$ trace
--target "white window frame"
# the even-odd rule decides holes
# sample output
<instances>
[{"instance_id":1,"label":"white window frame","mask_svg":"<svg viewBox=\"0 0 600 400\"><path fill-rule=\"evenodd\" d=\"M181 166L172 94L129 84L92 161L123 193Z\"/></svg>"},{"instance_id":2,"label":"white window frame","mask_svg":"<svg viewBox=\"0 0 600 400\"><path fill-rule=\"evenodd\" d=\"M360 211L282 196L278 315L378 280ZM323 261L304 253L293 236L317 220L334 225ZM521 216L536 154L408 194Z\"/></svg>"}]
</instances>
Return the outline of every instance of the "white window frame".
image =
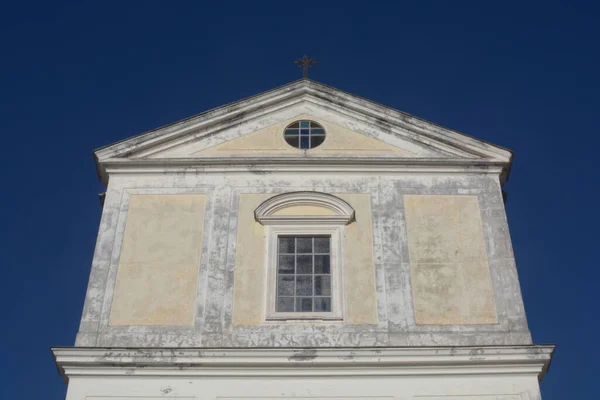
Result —
<instances>
[{"instance_id":1,"label":"white window frame","mask_svg":"<svg viewBox=\"0 0 600 400\"><path fill-rule=\"evenodd\" d=\"M322 225L303 225L275 226L266 226L267 234L267 279L266 302L267 306L266 321L311 320L334 320L342 321L344 314L343 287L343 269L342 226ZM279 236L330 236L330 265L331 287L331 312L276 312L277 298L277 280L278 240Z\"/></svg>"},{"instance_id":2,"label":"white window frame","mask_svg":"<svg viewBox=\"0 0 600 400\"><path fill-rule=\"evenodd\" d=\"M355 212L351 205L338 197L330 194L318 192L303 191L285 193L272 197L259 205L255 211L255 219L265 227L266 239L266 251L267 289L265 295L266 312L265 316L266 321L292 322L296 321L309 320L343 321L344 317L343 252L342 240L344 227L355 220ZM276 312L277 296L277 276L278 242L279 236L324 236L330 236L331 305L331 312ZM331 215L290 215L277 213L279 210L296 206L318 206L332 211Z\"/></svg>"}]
</instances>

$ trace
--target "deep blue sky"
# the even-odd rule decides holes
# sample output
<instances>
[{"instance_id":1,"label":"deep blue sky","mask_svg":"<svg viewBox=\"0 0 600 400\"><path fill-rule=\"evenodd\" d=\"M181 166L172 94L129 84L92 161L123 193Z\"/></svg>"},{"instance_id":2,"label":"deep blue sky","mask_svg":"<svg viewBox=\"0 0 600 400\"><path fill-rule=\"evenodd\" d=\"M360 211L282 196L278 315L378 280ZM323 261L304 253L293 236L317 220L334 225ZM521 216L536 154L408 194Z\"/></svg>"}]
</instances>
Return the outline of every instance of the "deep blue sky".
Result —
<instances>
[{"instance_id":1,"label":"deep blue sky","mask_svg":"<svg viewBox=\"0 0 600 400\"><path fill-rule=\"evenodd\" d=\"M306 53L322 63L310 74L316 80L514 150L516 155L511 178L505 188L509 194L507 209L530 328L536 343L556 343L558 347L550 372L542 384L544 399L600 399L597 371L599 314L598 265L598 121L600 10L594 2L528 2L396 1L391 5L349 0L342 2L218 2L98 1L94 2L28 1L6 3L0 10L0 109L2 141L0 168L2 180L1 213L2 222L1 339L4 348L0 389L5 399L64 399L66 387L55 372L49 346L72 345L78 327L101 210L97 196L103 189L95 174L92 150L118 140L297 79L301 71L290 63Z\"/></svg>"}]
</instances>

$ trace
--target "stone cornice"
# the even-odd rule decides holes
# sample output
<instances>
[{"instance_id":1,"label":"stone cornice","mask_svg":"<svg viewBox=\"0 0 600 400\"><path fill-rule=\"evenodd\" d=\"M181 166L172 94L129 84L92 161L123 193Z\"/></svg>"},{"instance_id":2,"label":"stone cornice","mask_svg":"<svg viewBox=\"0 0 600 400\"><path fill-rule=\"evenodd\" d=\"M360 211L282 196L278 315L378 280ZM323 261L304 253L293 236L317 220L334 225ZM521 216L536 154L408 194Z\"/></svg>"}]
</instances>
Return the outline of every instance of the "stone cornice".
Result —
<instances>
[{"instance_id":1,"label":"stone cornice","mask_svg":"<svg viewBox=\"0 0 600 400\"><path fill-rule=\"evenodd\" d=\"M396 158L388 157L328 157L267 156L263 157L240 157L218 158L209 157L160 159L111 159L103 163L105 170L109 175L126 174L183 173L212 173L235 172L264 173L291 172L332 173L406 173L491 174L500 176L504 170L505 164L498 161L486 159L473 160L461 159Z\"/></svg>"},{"instance_id":2,"label":"stone cornice","mask_svg":"<svg viewBox=\"0 0 600 400\"><path fill-rule=\"evenodd\" d=\"M51 349L60 373L66 381L73 376L210 376L215 377L226 376L411 376L452 375L487 375L518 374L535 375L541 380L548 369L554 350L554 345L525 345L521 346L455 347L393 347L371 348L304 348L300 349L278 348L162 348L99 348L67 347Z\"/></svg>"}]
</instances>

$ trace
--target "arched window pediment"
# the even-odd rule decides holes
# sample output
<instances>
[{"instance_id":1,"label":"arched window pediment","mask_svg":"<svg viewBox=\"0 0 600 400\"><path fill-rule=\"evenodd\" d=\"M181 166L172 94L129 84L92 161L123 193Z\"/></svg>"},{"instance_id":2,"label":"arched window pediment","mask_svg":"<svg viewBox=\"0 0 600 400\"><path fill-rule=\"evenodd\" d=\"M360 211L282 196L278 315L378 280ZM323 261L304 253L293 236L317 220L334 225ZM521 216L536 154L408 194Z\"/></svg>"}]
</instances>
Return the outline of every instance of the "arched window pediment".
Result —
<instances>
[{"instance_id":1,"label":"arched window pediment","mask_svg":"<svg viewBox=\"0 0 600 400\"><path fill-rule=\"evenodd\" d=\"M348 203L336 196L327 193L308 191L302 191L298 192L290 192L274 196L263 202L255 211L255 217L257 221L264 225L346 225L352 222L355 216L355 211Z\"/></svg>"}]
</instances>

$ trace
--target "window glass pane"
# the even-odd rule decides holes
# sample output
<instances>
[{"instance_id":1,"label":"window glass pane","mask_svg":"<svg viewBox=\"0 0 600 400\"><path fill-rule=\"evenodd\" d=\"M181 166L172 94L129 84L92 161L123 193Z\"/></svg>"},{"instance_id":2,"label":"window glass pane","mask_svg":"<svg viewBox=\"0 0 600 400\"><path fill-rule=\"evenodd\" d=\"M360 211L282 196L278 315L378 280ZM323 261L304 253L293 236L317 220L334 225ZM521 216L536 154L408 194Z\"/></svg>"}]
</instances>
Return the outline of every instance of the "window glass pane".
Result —
<instances>
[{"instance_id":1,"label":"window glass pane","mask_svg":"<svg viewBox=\"0 0 600 400\"><path fill-rule=\"evenodd\" d=\"M312 274L313 272L312 261L312 256L310 255L299 255L301 256L297 256L297 268L296 273L299 274Z\"/></svg>"},{"instance_id":2,"label":"window glass pane","mask_svg":"<svg viewBox=\"0 0 600 400\"><path fill-rule=\"evenodd\" d=\"M310 147L311 149L315 147L320 146L325 140L325 136L311 136L310 139Z\"/></svg>"},{"instance_id":3,"label":"window glass pane","mask_svg":"<svg viewBox=\"0 0 600 400\"><path fill-rule=\"evenodd\" d=\"M318 237L314 238L314 253L329 253L330 251L329 237Z\"/></svg>"},{"instance_id":4,"label":"window glass pane","mask_svg":"<svg viewBox=\"0 0 600 400\"><path fill-rule=\"evenodd\" d=\"M300 145L299 149L309 149L309 137L307 136L302 136L301 138Z\"/></svg>"},{"instance_id":5,"label":"window glass pane","mask_svg":"<svg viewBox=\"0 0 600 400\"><path fill-rule=\"evenodd\" d=\"M280 312L293 312L294 310L294 297L279 297L277 301L277 311Z\"/></svg>"},{"instance_id":6,"label":"window glass pane","mask_svg":"<svg viewBox=\"0 0 600 400\"><path fill-rule=\"evenodd\" d=\"M315 255L314 264L315 262L314 269L314 273L317 274L330 274L330 256L328 255Z\"/></svg>"},{"instance_id":7,"label":"window glass pane","mask_svg":"<svg viewBox=\"0 0 600 400\"><path fill-rule=\"evenodd\" d=\"M301 121L295 122L288 126L284 131L284 137L289 145L304 150L308 150L318 146L324 142L326 134L325 129L319 124L315 122L305 120Z\"/></svg>"},{"instance_id":8,"label":"window glass pane","mask_svg":"<svg viewBox=\"0 0 600 400\"><path fill-rule=\"evenodd\" d=\"M331 298L329 297L318 297L314 298L314 311L317 312L330 312L331 310Z\"/></svg>"},{"instance_id":9,"label":"window glass pane","mask_svg":"<svg viewBox=\"0 0 600 400\"><path fill-rule=\"evenodd\" d=\"M297 244L298 248L297 253L312 253L312 244L313 238L309 237L300 237L298 238L297 239Z\"/></svg>"},{"instance_id":10,"label":"window glass pane","mask_svg":"<svg viewBox=\"0 0 600 400\"><path fill-rule=\"evenodd\" d=\"M292 275L283 275L279 277L278 282L278 295L281 296L294 296L294 276Z\"/></svg>"},{"instance_id":11,"label":"window glass pane","mask_svg":"<svg viewBox=\"0 0 600 400\"><path fill-rule=\"evenodd\" d=\"M312 312L312 298L296 298L296 311L299 312Z\"/></svg>"},{"instance_id":12,"label":"window glass pane","mask_svg":"<svg viewBox=\"0 0 600 400\"><path fill-rule=\"evenodd\" d=\"M312 296L313 292L312 288L313 282L312 276L301 275L296 277L296 296Z\"/></svg>"},{"instance_id":13,"label":"window glass pane","mask_svg":"<svg viewBox=\"0 0 600 400\"><path fill-rule=\"evenodd\" d=\"M299 143L299 137L297 136L286 136L285 139L287 143L293 147L298 148L300 148Z\"/></svg>"},{"instance_id":14,"label":"window glass pane","mask_svg":"<svg viewBox=\"0 0 600 400\"><path fill-rule=\"evenodd\" d=\"M332 283L330 273L330 264L331 238L327 236L278 236L278 264L276 282L276 312L331 312Z\"/></svg>"},{"instance_id":15,"label":"window glass pane","mask_svg":"<svg viewBox=\"0 0 600 400\"><path fill-rule=\"evenodd\" d=\"M294 262L295 256L291 255L280 255L279 258L278 273L281 274L294 274Z\"/></svg>"},{"instance_id":16,"label":"window glass pane","mask_svg":"<svg viewBox=\"0 0 600 400\"><path fill-rule=\"evenodd\" d=\"M315 276L315 280L314 281L315 285L314 294L318 296L327 296L331 295L331 286L330 277L329 275L326 275L322 276Z\"/></svg>"},{"instance_id":17,"label":"window glass pane","mask_svg":"<svg viewBox=\"0 0 600 400\"><path fill-rule=\"evenodd\" d=\"M279 253L283 253L292 254L294 253L295 245L295 238L291 237L279 237Z\"/></svg>"}]
</instances>

